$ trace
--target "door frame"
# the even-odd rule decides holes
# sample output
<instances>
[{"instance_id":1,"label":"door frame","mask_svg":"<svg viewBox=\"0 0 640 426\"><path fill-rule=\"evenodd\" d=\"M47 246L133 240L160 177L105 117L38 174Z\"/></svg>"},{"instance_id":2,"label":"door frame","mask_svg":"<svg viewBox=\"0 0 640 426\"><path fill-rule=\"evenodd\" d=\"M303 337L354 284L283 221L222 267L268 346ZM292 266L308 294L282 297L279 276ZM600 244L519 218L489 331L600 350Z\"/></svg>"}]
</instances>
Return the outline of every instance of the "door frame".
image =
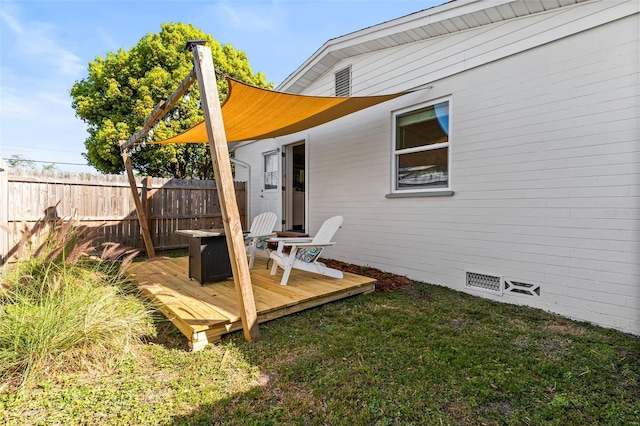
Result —
<instances>
[{"instance_id":1,"label":"door frame","mask_svg":"<svg viewBox=\"0 0 640 426\"><path fill-rule=\"evenodd\" d=\"M281 176L282 188L282 230L288 230L293 229L293 196L294 192L293 183L293 148L299 146L304 145L304 192L304 211L303 228L306 232L308 228L308 193L309 189L308 166L308 146L306 138L292 143L281 146L282 156L282 172Z\"/></svg>"}]
</instances>

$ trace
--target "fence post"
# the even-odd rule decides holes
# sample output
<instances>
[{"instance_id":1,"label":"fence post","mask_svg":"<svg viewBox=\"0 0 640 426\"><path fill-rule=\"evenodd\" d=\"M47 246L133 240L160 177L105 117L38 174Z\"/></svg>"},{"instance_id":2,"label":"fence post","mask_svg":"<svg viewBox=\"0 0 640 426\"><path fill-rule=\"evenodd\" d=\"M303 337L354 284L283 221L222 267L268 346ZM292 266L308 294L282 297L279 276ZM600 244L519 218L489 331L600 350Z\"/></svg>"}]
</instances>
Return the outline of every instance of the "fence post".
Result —
<instances>
[{"instance_id":1,"label":"fence post","mask_svg":"<svg viewBox=\"0 0 640 426\"><path fill-rule=\"evenodd\" d=\"M153 228L151 220L152 218L151 206L152 186L152 179L149 175L143 180L142 193L142 197L143 209L149 231L149 234L153 240Z\"/></svg>"},{"instance_id":2,"label":"fence post","mask_svg":"<svg viewBox=\"0 0 640 426\"><path fill-rule=\"evenodd\" d=\"M8 167L4 160L0 156L0 266L4 265L6 256L7 256L9 250L8 207Z\"/></svg>"}]
</instances>

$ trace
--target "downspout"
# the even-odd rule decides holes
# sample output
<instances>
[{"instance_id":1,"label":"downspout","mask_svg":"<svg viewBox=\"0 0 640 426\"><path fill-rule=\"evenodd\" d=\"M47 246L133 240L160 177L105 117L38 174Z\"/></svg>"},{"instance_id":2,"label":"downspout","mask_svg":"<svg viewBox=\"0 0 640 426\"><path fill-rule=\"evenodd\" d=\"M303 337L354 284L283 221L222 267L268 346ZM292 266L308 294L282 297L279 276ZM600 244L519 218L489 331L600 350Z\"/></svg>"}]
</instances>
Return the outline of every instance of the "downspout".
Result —
<instances>
[{"instance_id":1,"label":"downspout","mask_svg":"<svg viewBox=\"0 0 640 426\"><path fill-rule=\"evenodd\" d=\"M251 210L251 200L252 196L251 189L251 168L250 164L240 160L234 158L230 158L230 161L234 164L242 166L247 168L248 172L248 178L246 187L247 197L247 223L250 224L252 219Z\"/></svg>"}]
</instances>

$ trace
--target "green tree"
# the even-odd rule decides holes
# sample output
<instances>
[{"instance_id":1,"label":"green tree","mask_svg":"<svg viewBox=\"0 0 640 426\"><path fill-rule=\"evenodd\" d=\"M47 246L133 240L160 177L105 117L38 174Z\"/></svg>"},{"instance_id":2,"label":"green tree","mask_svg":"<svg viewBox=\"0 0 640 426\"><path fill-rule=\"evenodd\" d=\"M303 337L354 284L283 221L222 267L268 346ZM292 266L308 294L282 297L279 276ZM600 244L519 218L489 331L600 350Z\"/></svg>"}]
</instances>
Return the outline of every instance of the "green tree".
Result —
<instances>
[{"instance_id":1,"label":"green tree","mask_svg":"<svg viewBox=\"0 0 640 426\"><path fill-rule=\"evenodd\" d=\"M13 168L19 168L35 170L36 169L35 162L32 160L25 159L23 155L17 154L12 154L6 161L9 166Z\"/></svg>"},{"instance_id":2,"label":"green tree","mask_svg":"<svg viewBox=\"0 0 640 426\"><path fill-rule=\"evenodd\" d=\"M263 73L254 74L249 64L246 54L228 45L222 45L194 26L181 23L162 24L160 33L147 34L133 47L127 51L108 52L105 58L99 57L89 63L87 78L77 81L71 89L72 104L77 116L87 123L89 136L85 142L86 151L83 155L91 166L104 173L121 173L124 167L120 154L119 141L128 139L141 128L145 120L159 101L168 98L193 68L193 55L184 48L188 40L206 40L206 45L211 48L216 70L250 84L261 87L270 88L274 85L266 82ZM204 144L172 144L168 145L146 145L132 156L133 167L142 174L163 177L192 178L213 178L213 170L208 146ZM166 119L161 120L154 129L151 140L161 140L184 131L203 119L200 103L200 94L196 84L192 85L188 98L178 103ZM226 98L228 91L227 82L222 78L218 78L218 87L221 102Z\"/></svg>"},{"instance_id":3,"label":"green tree","mask_svg":"<svg viewBox=\"0 0 640 426\"><path fill-rule=\"evenodd\" d=\"M50 164L46 164L42 165L42 171L57 171L58 169L55 163L48 163Z\"/></svg>"},{"instance_id":4,"label":"green tree","mask_svg":"<svg viewBox=\"0 0 640 426\"><path fill-rule=\"evenodd\" d=\"M12 154L11 157L6 160L8 165L13 168L19 168L35 170L36 168L36 161L27 159L21 154ZM53 171L57 170L56 163L50 163L42 165L42 171Z\"/></svg>"}]
</instances>

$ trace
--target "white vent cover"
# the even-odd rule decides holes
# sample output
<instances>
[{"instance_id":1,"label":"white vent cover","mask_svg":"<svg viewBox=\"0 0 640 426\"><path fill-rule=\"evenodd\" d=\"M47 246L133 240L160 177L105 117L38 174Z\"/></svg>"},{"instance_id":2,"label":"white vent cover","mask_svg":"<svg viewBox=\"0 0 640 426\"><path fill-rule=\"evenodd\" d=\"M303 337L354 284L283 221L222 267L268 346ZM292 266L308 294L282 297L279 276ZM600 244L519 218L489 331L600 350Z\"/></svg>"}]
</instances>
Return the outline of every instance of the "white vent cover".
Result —
<instances>
[{"instance_id":1,"label":"white vent cover","mask_svg":"<svg viewBox=\"0 0 640 426\"><path fill-rule=\"evenodd\" d=\"M474 272L470 272L466 271L466 286L469 287L493 292L501 294L502 292L502 280L500 276L490 275Z\"/></svg>"},{"instance_id":2,"label":"white vent cover","mask_svg":"<svg viewBox=\"0 0 640 426\"><path fill-rule=\"evenodd\" d=\"M348 67L336 72L335 75L335 97L347 97L351 96L351 66Z\"/></svg>"},{"instance_id":3,"label":"white vent cover","mask_svg":"<svg viewBox=\"0 0 640 426\"><path fill-rule=\"evenodd\" d=\"M519 294L529 296L540 296L541 290L541 285L536 283L526 283L510 279L505 279L504 286L505 292Z\"/></svg>"}]
</instances>

